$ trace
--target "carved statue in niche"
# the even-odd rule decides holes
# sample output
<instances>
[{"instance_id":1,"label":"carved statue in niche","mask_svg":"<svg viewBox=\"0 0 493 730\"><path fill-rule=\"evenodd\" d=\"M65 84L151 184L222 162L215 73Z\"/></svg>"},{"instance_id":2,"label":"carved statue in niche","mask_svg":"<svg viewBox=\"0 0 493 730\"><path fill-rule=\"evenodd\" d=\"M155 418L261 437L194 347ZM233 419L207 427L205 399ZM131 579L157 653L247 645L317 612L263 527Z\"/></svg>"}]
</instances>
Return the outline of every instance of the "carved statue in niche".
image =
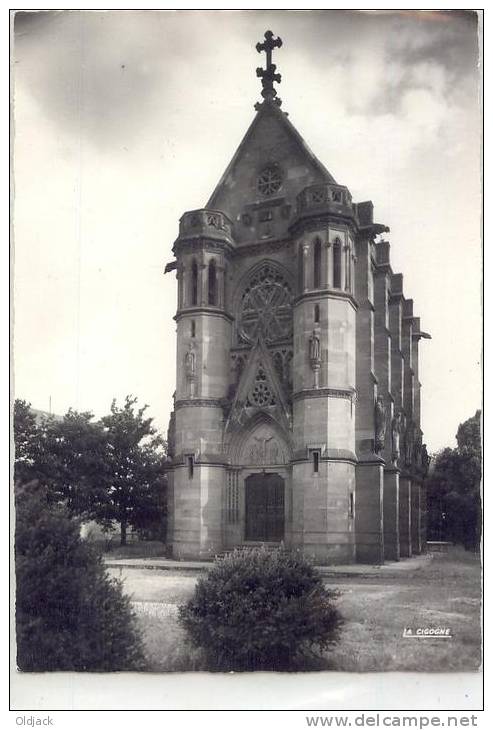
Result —
<instances>
[{"instance_id":1,"label":"carved statue in niche","mask_svg":"<svg viewBox=\"0 0 493 730\"><path fill-rule=\"evenodd\" d=\"M321 359L320 352L321 354L320 345L320 340L315 330L313 330L312 335L309 341L309 356L312 367L316 364L319 364Z\"/></svg>"},{"instance_id":2,"label":"carved statue in niche","mask_svg":"<svg viewBox=\"0 0 493 730\"><path fill-rule=\"evenodd\" d=\"M270 462L274 464L278 462L278 452L279 450L278 445L276 441L274 441L271 447L270 452Z\"/></svg>"},{"instance_id":3,"label":"carved statue in niche","mask_svg":"<svg viewBox=\"0 0 493 730\"><path fill-rule=\"evenodd\" d=\"M384 450L385 446L386 422L386 409L383 396L380 394L377 398L375 405L375 453L378 454Z\"/></svg>"},{"instance_id":4,"label":"carved statue in niche","mask_svg":"<svg viewBox=\"0 0 493 730\"><path fill-rule=\"evenodd\" d=\"M421 448L421 466L425 476L428 474L429 467L431 459L428 453L426 444L423 444Z\"/></svg>"},{"instance_id":5,"label":"carved statue in niche","mask_svg":"<svg viewBox=\"0 0 493 730\"><path fill-rule=\"evenodd\" d=\"M194 379L196 372L196 357L193 344L194 343L190 342L188 350L185 355L185 372L188 379Z\"/></svg>"},{"instance_id":6,"label":"carved statue in niche","mask_svg":"<svg viewBox=\"0 0 493 730\"><path fill-rule=\"evenodd\" d=\"M310 364L314 374L313 387L318 390L319 384L319 374L321 362L321 356L320 339L316 331L313 329L312 335L309 341L309 356Z\"/></svg>"},{"instance_id":7,"label":"carved statue in niche","mask_svg":"<svg viewBox=\"0 0 493 730\"><path fill-rule=\"evenodd\" d=\"M185 354L185 373L189 386L189 395L192 399L195 395L196 367L196 354L195 354L193 342L190 342L188 351Z\"/></svg>"},{"instance_id":8,"label":"carved statue in niche","mask_svg":"<svg viewBox=\"0 0 493 730\"><path fill-rule=\"evenodd\" d=\"M416 428L413 420L409 419L407 426L405 430L405 464L408 466L412 464L414 445L415 432Z\"/></svg>"},{"instance_id":9,"label":"carved statue in niche","mask_svg":"<svg viewBox=\"0 0 493 730\"><path fill-rule=\"evenodd\" d=\"M394 416L392 420L391 426L392 448L392 463L396 464L400 457L400 436L403 428L402 424L405 419L403 412L399 410Z\"/></svg>"}]
</instances>

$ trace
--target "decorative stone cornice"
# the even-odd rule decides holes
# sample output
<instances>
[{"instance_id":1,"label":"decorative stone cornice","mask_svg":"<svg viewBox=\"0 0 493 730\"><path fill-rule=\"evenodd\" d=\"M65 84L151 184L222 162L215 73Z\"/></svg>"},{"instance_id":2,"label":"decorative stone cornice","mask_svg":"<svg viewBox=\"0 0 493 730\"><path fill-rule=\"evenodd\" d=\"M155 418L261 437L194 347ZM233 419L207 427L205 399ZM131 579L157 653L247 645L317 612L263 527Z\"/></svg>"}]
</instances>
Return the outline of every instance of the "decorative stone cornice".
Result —
<instances>
[{"instance_id":1,"label":"decorative stone cornice","mask_svg":"<svg viewBox=\"0 0 493 730\"><path fill-rule=\"evenodd\" d=\"M357 232L357 223L354 217L350 214L346 215L342 212L337 215L328 212L324 214L318 212L306 213L301 216L296 217L294 221L289 228L290 233L297 235L302 232L313 232L318 231L325 226L336 225L340 225L342 219L351 229L355 236Z\"/></svg>"},{"instance_id":2,"label":"decorative stone cornice","mask_svg":"<svg viewBox=\"0 0 493 730\"><path fill-rule=\"evenodd\" d=\"M353 451L346 449L326 449L325 453L320 456L320 462L348 462L354 464L358 463L357 457ZM307 457L305 448L296 452L290 464L303 463L307 463L311 461L311 457Z\"/></svg>"},{"instance_id":3,"label":"decorative stone cornice","mask_svg":"<svg viewBox=\"0 0 493 730\"><path fill-rule=\"evenodd\" d=\"M205 453L203 454L199 454L194 460L194 468L198 467L209 466L224 468L229 468L229 464L223 455L218 455ZM178 456L172 461L171 468L175 469L179 467L188 468L187 464L183 461L183 457Z\"/></svg>"},{"instance_id":4,"label":"decorative stone cornice","mask_svg":"<svg viewBox=\"0 0 493 730\"><path fill-rule=\"evenodd\" d=\"M385 459L378 455L365 452L357 456L357 463L359 464L371 466L385 466Z\"/></svg>"},{"instance_id":5,"label":"decorative stone cornice","mask_svg":"<svg viewBox=\"0 0 493 730\"><path fill-rule=\"evenodd\" d=\"M230 256L235 250L231 242L212 236L205 236L198 234L196 235L179 237L175 242L172 249L175 255L198 252L205 250L216 253L223 253Z\"/></svg>"},{"instance_id":6,"label":"decorative stone cornice","mask_svg":"<svg viewBox=\"0 0 493 730\"><path fill-rule=\"evenodd\" d=\"M201 314L205 314L209 316L213 316L225 319L229 322L234 322L234 317L223 310L215 307L203 305L205 306L198 306L182 308L178 311L174 317L174 320L178 322L181 319L186 316Z\"/></svg>"},{"instance_id":7,"label":"decorative stone cornice","mask_svg":"<svg viewBox=\"0 0 493 730\"><path fill-rule=\"evenodd\" d=\"M307 299L317 299L321 297L326 297L336 299L343 299L348 301L356 311L359 307L359 304L353 295L349 292L338 289L318 289L305 292L295 297L294 302L295 306Z\"/></svg>"},{"instance_id":8,"label":"decorative stone cornice","mask_svg":"<svg viewBox=\"0 0 493 730\"><path fill-rule=\"evenodd\" d=\"M215 398L190 398L188 399L181 399L176 401L175 406L175 410L188 407L200 407L223 408L223 400Z\"/></svg>"},{"instance_id":9,"label":"decorative stone cornice","mask_svg":"<svg viewBox=\"0 0 493 730\"><path fill-rule=\"evenodd\" d=\"M344 389L322 388L317 389L307 389L295 392L293 395L293 401L295 401L313 398L344 398L352 401L355 398L356 392L354 388Z\"/></svg>"},{"instance_id":10,"label":"decorative stone cornice","mask_svg":"<svg viewBox=\"0 0 493 730\"><path fill-rule=\"evenodd\" d=\"M393 304L397 303L405 301L404 300L404 296L402 292L390 292L389 295L389 304Z\"/></svg>"},{"instance_id":11,"label":"decorative stone cornice","mask_svg":"<svg viewBox=\"0 0 493 730\"><path fill-rule=\"evenodd\" d=\"M260 241L254 243L242 244L238 244L237 247L232 250L232 257L234 258L248 256L256 254L264 254L273 253L293 245L294 243L293 239L284 237L279 239Z\"/></svg>"},{"instance_id":12,"label":"decorative stone cornice","mask_svg":"<svg viewBox=\"0 0 493 730\"><path fill-rule=\"evenodd\" d=\"M203 233L217 237L231 239L232 236L233 224L227 215L221 211L210 209L198 209L185 212L180 219L180 227L179 229L180 237L184 235L202 235Z\"/></svg>"},{"instance_id":13,"label":"decorative stone cornice","mask_svg":"<svg viewBox=\"0 0 493 730\"><path fill-rule=\"evenodd\" d=\"M379 263L377 260L375 263L375 274L378 276L386 275L388 276L392 276L393 272L392 271L391 265L388 263Z\"/></svg>"}]
</instances>

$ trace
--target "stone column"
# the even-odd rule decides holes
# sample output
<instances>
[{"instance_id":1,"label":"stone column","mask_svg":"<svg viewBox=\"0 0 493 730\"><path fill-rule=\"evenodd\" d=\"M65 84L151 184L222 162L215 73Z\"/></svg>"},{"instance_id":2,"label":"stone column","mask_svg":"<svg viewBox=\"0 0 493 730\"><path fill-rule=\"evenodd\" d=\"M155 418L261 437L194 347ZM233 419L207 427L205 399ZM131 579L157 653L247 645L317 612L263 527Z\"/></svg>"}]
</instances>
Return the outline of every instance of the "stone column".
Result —
<instances>
[{"instance_id":1,"label":"stone column","mask_svg":"<svg viewBox=\"0 0 493 730\"><path fill-rule=\"evenodd\" d=\"M403 296L402 292L403 278L401 274L391 275L391 292L389 310L389 327L391 335L391 392L394 402L394 406L396 411L403 406L403 384L404 362L402 351L402 310Z\"/></svg>"},{"instance_id":2,"label":"stone column","mask_svg":"<svg viewBox=\"0 0 493 730\"><path fill-rule=\"evenodd\" d=\"M403 403L408 419L414 419L414 381L412 336L413 332L412 324L413 304L413 299L405 299L403 308L402 329L402 348L404 359L404 372Z\"/></svg>"},{"instance_id":3,"label":"stone column","mask_svg":"<svg viewBox=\"0 0 493 730\"><path fill-rule=\"evenodd\" d=\"M412 553L417 555L421 553L421 485L419 481L413 479L411 483L411 533Z\"/></svg>"},{"instance_id":4,"label":"stone column","mask_svg":"<svg viewBox=\"0 0 493 730\"><path fill-rule=\"evenodd\" d=\"M411 526L411 481L409 477L401 474L399 482L399 525L400 547L400 558L412 557Z\"/></svg>"},{"instance_id":5,"label":"stone column","mask_svg":"<svg viewBox=\"0 0 493 730\"><path fill-rule=\"evenodd\" d=\"M380 563L384 562L383 519L383 458L375 453L375 403L376 379L374 371L374 308L372 278L373 276L371 254L372 241L361 237L358 241L358 261L355 284L356 297L359 305L356 322L356 336L358 355L356 362L356 386L358 394L356 409L355 428L357 456L355 502L355 531L356 557L359 562ZM344 279L341 283L344 289Z\"/></svg>"},{"instance_id":6,"label":"stone column","mask_svg":"<svg viewBox=\"0 0 493 730\"><path fill-rule=\"evenodd\" d=\"M421 385L419 381L419 351L420 329L420 318L412 318L412 357L414 377L414 403L413 401L414 419L417 426L420 429L421 421Z\"/></svg>"},{"instance_id":7,"label":"stone column","mask_svg":"<svg viewBox=\"0 0 493 730\"><path fill-rule=\"evenodd\" d=\"M427 499L426 478L421 485L420 492L421 520L420 519L421 535L421 552L425 553L427 550Z\"/></svg>"},{"instance_id":8,"label":"stone column","mask_svg":"<svg viewBox=\"0 0 493 730\"><path fill-rule=\"evenodd\" d=\"M385 560L400 560L399 514L399 471L395 468L387 468L384 472L383 522L384 526L384 554Z\"/></svg>"},{"instance_id":9,"label":"stone column","mask_svg":"<svg viewBox=\"0 0 493 730\"><path fill-rule=\"evenodd\" d=\"M383 503L383 491L384 487L383 472L383 467L380 462L364 464L358 463L356 470L355 516L356 560L363 563L380 564L384 562Z\"/></svg>"}]
</instances>

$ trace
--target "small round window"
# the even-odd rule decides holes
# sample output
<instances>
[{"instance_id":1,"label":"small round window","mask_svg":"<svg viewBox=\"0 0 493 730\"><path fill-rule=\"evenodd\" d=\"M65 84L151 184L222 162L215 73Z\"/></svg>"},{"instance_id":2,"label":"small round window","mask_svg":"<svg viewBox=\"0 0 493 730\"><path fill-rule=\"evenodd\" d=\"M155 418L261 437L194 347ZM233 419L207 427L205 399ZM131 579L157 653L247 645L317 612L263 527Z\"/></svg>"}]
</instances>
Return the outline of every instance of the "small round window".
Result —
<instances>
[{"instance_id":1,"label":"small round window","mask_svg":"<svg viewBox=\"0 0 493 730\"><path fill-rule=\"evenodd\" d=\"M278 192L282 184L282 176L279 167L275 165L266 166L259 175L257 182L257 186L260 193L266 196L270 196Z\"/></svg>"}]
</instances>

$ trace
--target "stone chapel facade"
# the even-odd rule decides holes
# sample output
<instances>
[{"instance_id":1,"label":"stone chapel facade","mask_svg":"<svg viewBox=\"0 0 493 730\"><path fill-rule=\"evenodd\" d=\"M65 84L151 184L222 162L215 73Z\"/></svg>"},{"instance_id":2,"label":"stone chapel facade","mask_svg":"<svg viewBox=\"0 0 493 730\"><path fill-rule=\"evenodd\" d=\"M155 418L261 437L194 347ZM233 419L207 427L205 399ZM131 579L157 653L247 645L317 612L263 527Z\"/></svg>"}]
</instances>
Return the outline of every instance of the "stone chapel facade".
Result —
<instances>
[{"instance_id":1,"label":"stone chapel facade","mask_svg":"<svg viewBox=\"0 0 493 730\"><path fill-rule=\"evenodd\" d=\"M411 300L404 295L402 275L391 269L389 242L375 239L389 229L374 222L372 201L354 202L347 187L338 183L310 150L282 110L273 83L281 80L271 60L272 50L282 44L268 31L256 50L267 52L267 66L256 73L262 78L263 102L256 104L256 116L205 208L183 213L173 251L176 259L165 270L175 270L178 282L177 325L177 379L169 430L168 509L168 540L173 558L207 558L234 548L261 543L299 548L320 564L394 561L421 552L425 543L425 478L429 462L420 427L419 339L425 337Z\"/></svg>"}]
</instances>

